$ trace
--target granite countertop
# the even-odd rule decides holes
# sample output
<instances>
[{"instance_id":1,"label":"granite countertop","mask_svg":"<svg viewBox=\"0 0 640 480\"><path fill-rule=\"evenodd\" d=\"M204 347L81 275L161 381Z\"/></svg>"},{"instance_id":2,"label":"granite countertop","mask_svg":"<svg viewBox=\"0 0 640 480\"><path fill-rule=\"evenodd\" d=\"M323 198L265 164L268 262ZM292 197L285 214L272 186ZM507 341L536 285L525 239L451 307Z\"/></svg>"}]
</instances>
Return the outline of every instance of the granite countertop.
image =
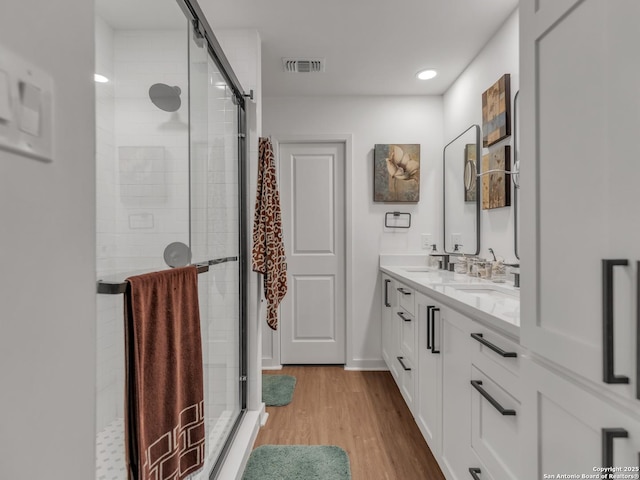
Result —
<instances>
[{"instance_id":1,"label":"granite countertop","mask_svg":"<svg viewBox=\"0 0 640 480\"><path fill-rule=\"evenodd\" d=\"M475 320L493 327L514 338L519 339L520 321L520 303L519 288L515 288L512 281L507 281L503 283L495 283L491 281L426 266L426 255L380 255L380 270L408 286Z\"/></svg>"}]
</instances>

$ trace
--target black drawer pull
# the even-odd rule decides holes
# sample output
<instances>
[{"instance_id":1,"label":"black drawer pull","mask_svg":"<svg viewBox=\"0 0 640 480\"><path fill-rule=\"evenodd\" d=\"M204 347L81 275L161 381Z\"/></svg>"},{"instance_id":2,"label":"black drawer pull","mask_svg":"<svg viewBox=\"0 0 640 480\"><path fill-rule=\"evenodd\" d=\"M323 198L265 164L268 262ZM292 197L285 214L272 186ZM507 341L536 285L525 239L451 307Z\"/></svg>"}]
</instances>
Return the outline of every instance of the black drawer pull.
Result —
<instances>
[{"instance_id":1,"label":"black drawer pull","mask_svg":"<svg viewBox=\"0 0 640 480\"><path fill-rule=\"evenodd\" d=\"M483 338L483 333L471 333L471 337L482 344L495 352L503 357L512 358L517 357L517 352L507 352L502 349L494 344Z\"/></svg>"},{"instance_id":2,"label":"black drawer pull","mask_svg":"<svg viewBox=\"0 0 640 480\"><path fill-rule=\"evenodd\" d=\"M483 381L471 380L470 382L473 387L486 399L491 403L491 405L503 415L508 416L515 416L516 414L515 410L510 409L506 409L501 405L487 392L481 387Z\"/></svg>"},{"instance_id":3,"label":"black drawer pull","mask_svg":"<svg viewBox=\"0 0 640 480\"><path fill-rule=\"evenodd\" d=\"M406 366L403 361L403 358L405 357L398 356L397 358L401 365L405 371L410 371L411 369L411 368Z\"/></svg>"},{"instance_id":4,"label":"black drawer pull","mask_svg":"<svg viewBox=\"0 0 640 480\"><path fill-rule=\"evenodd\" d=\"M407 322L411 322L412 319L410 318L405 317L403 312L397 312L397 314L403 321Z\"/></svg>"},{"instance_id":5,"label":"black drawer pull","mask_svg":"<svg viewBox=\"0 0 640 480\"><path fill-rule=\"evenodd\" d=\"M469 468L469 472L474 480L481 480L479 476L477 475L481 473L481 469L479 468Z\"/></svg>"},{"instance_id":6,"label":"black drawer pull","mask_svg":"<svg viewBox=\"0 0 640 480\"><path fill-rule=\"evenodd\" d=\"M396 289L404 295L411 295L411 292L404 289L405 288L399 287Z\"/></svg>"},{"instance_id":7,"label":"black drawer pull","mask_svg":"<svg viewBox=\"0 0 640 480\"><path fill-rule=\"evenodd\" d=\"M622 428L602 428L602 466L606 468L607 467L613 467L614 460L613 459L614 455L613 450L613 442L614 438L628 438L628 431Z\"/></svg>"},{"instance_id":8,"label":"black drawer pull","mask_svg":"<svg viewBox=\"0 0 640 480\"><path fill-rule=\"evenodd\" d=\"M439 354L440 350L436 349L435 342L436 344L435 323L435 313L436 311L440 311L440 309L436 307L433 307L430 312L430 318L432 337L432 343L431 348L432 354Z\"/></svg>"},{"instance_id":9,"label":"black drawer pull","mask_svg":"<svg viewBox=\"0 0 640 480\"><path fill-rule=\"evenodd\" d=\"M628 260L624 259L602 259L602 266L603 306L603 382L610 384L629 384L629 378L621 375L615 375L614 370L614 319L613 302L614 298L613 287L613 268L616 266L628 266Z\"/></svg>"},{"instance_id":10,"label":"black drawer pull","mask_svg":"<svg viewBox=\"0 0 640 480\"><path fill-rule=\"evenodd\" d=\"M388 296L388 287L391 280L387 279L384 280L385 284L385 292L384 303L386 307L391 307Z\"/></svg>"},{"instance_id":11,"label":"black drawer pull","mask_svg":"<svg viewBox=\"0 0 640 480\"><path fill-rule=\"evenodd\" d=\"M437 307L432 305L428 305L430 306L427 306L427 318L426 322L427 330L427 349L430 350L432 349L431 330L430 320L431 318L431 310Z\"/></svg>"}]
</instances>

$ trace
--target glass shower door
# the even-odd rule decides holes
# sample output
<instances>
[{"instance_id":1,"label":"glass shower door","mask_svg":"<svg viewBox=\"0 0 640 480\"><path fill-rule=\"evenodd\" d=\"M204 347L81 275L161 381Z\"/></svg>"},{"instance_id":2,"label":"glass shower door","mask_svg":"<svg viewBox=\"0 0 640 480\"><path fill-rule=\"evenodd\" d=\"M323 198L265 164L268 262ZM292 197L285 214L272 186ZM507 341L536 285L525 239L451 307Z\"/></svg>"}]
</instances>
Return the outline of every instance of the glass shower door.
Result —
<instances>
[{"instance_id":1,"label":"glass shower door","mask_svg":"<svg viewBox=\"0 0 640 480\"><path fill-rule=\"evenodd\" d=\"M199 276L199 284L204 372L207 464L199 478L206 479L220 458L227 439L241 413L240 330L240 245L239 212L240 208L238 158L238 110L232 93L208 52L199 34L192 28L189 45L191 139L190 143L191 223L191 245L194 263L209 262L209 273Z\"/></svg>"}]
</instances>

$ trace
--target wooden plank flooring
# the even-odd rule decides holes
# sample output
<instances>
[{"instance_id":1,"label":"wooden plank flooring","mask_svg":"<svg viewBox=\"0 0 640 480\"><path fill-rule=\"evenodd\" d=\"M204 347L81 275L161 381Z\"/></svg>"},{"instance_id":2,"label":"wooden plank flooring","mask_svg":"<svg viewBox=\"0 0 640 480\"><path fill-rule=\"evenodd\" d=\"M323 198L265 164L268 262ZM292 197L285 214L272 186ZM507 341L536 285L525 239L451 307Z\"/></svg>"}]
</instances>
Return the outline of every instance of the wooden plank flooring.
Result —
<instances>
[{"instance_id":1,"label":"wooden plank flooring","mask_svg":"<svg viewBox=\"0 0 640 480\"><path fill-rule=\"evenodd\" d=\"M389 372L345 371L342 366L286 366L280 371L265 371L264 374L284 374L296 376L297 380L293 401L285 407L267 407L269 417L266 425L259 432L255 447L266 444L279 444L338 445L348 452L351 464L352 480L445 480Z\"/></svg>"}]
</instances>

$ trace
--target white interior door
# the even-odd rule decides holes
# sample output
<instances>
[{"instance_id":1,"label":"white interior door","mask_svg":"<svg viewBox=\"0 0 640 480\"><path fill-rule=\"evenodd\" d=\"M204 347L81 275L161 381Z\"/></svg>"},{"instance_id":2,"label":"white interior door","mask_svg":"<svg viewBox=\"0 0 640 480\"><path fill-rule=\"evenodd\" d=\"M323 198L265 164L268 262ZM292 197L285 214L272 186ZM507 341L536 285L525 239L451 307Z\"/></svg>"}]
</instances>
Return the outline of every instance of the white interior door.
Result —
<instances>
[{"instance_id":1,"label":"white interior door","mask_svg":"<svg viewBox=\"0 0 640 480\"><path fill-rule=\"evenodd\" d=\"M279 178L281 197L283 231L288 274L288 291L281 305L280 332L281 364L345 364L345 345L345 145L341 143L281 143L279 147Z\"/></svg>"}]
</instances>

